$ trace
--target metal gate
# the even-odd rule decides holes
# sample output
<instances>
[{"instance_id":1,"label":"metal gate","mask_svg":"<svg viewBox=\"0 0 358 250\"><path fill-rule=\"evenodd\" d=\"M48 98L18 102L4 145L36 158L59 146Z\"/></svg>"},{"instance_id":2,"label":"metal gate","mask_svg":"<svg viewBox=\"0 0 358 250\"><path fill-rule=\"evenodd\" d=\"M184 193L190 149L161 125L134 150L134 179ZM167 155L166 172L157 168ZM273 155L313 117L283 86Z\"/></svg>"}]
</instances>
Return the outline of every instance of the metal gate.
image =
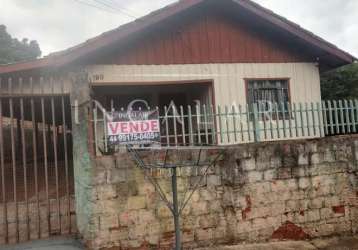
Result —
<instances>
[{"instance_id":1,"label":"metal gate","mask_svg":"<svg viewBox=\"0 0 358 250\"><path fill-rule=\"evenodd\" d=\"M0 244L15 243L35 239L46 238L52 235L75 233L74 187L72 157L71 112L69 96L63 92L57 93L45 93L45 87L39 83L38 87L44 93L35 93L33 80L29 79L25 85L22 79L17 79L16 83L7 78L6 82L2 81L0 100L0 214ZM52 81L53 87L57 83ZM29 92L22 90L28 88ZM43 78L39 82L43 83Z\"/></svg>"}]
</instances>

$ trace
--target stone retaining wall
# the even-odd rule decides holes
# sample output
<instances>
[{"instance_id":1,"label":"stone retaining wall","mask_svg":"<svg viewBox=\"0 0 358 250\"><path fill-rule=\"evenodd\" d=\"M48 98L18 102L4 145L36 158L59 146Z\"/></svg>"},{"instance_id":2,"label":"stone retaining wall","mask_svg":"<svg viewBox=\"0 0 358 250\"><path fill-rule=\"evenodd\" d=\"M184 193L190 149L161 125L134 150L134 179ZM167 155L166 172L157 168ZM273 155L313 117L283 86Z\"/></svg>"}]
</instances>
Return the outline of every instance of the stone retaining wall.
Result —
<instances>
[{"instance_id":1,"label":"stone retaining wall","mask_svg":"<svg viewBox=\"0 0 358 250\"><path fill-rule=\"evenodd\" d=\"M183 230L182 235L185 249L195 246L205 246L223 243L254 242L276 239L305 239L333 235L349 235L357 232L358 224L358 192L357 183L358 136L346 136L310 140L278 142L241 145L227 151L224 158L215 168L211 168L209 173L191 199L183 213L181 221ZM95 249L116 247L120 249L171 249L173 240L173 222L170 212L159 198L154 188L126 152L115 155L97 158L93 167L91 191L87 201L91 212L88 219L89 223L81 232L88 246ZM183 191L199 177L191 172L189 176L183 173L179 179L179 191ZM160 176L160 183L169 195L170 184L168 176L164 178L164 172L151 172L155 176Z\"/></svg>"}]
</instances>

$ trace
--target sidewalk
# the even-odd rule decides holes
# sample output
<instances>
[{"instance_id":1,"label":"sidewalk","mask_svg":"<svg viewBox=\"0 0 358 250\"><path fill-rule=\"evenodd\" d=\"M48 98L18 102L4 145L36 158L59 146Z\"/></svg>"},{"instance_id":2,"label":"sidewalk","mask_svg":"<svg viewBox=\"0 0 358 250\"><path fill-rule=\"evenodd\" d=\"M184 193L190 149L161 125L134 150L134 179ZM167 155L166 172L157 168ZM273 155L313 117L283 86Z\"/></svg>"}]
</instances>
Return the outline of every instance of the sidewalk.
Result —
<instances>
[{"instance_id":1,"label":"sidewalk","mask_svg":"<svg viewBox=\"0 0 358 250\"><path fill-rule=\"evenodd\" d=\"M21 244L12 245L4 246L0 247L0 250L80 250L84 249L82 245L76 240L72 238L68 238L61 237L57 238L53 238L46 240L39 240L25 243Z\"/></svg>"},{"instance_id":2,"label":"sidewalk","mask_svg":"<svg viewBox=\"0 0 358 250\"><path fill-rule=\"evenodd\" d=\"M255 244L243 244L232 246L220 246L195 249L197 250L297 250L295 249L304 250L358 250L358 235L353 237L337 237L321 239L317 239L310 241L292 241L274 242Z\"/></svg>"},{"instance_id":3,"label":"sidewalk","mask_svg":"<svg viewBox=\"0 0 358 250\"><path fill-rule=\"evenodd\" d=\"M317 239L310 241L292 241L274 242L255 244L243 244L232 246L221 246L201 248L195 250L297 250L295 249L304 250L358 250L358 235L353 237L343 237L339 238L337 237L322 239ZM41 240L20 244L0 247L0 250L83 250L84 248L77 240L70 238L66 238L60 237L55 239L45 240Z\"/></svg>"}]
</instances>

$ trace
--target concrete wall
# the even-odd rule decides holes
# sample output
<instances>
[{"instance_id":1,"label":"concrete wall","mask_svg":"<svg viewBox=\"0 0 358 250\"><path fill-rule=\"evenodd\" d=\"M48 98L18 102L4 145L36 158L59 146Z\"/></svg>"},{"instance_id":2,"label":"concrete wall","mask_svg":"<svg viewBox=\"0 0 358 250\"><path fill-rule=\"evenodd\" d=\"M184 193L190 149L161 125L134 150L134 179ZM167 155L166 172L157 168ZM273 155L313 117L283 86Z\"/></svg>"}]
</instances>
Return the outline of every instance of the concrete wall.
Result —
<instances>
[{"instance_id":1,"label":"concrete wall","mask_svg":"<svg viewBox=\"0 0 358 250\"><path fill-rule=\"evenodd\" d=\"M358 224L358 184L357 179L358 136L346 136L317 139L242 145L228 150L223 160L211 170L191 199L182 215L183 241L186 247L239 242L255 242L276 239L303 239L334 235L349 235L357 232ZM153 187L127 153L120 153L114 156L105 156L94 159L91 183L88 189L90 194L84 202L91 207L86 226L77 225L89 247L95 249L118 246L124 249L170 249L173 241L173 223L170 212L159 198ZM179 182L179 190L182 194L183 190L199 177L195 174L182 173ZM170 183L164 172L153 172L166 192L170 194ZM189 153L184 157L191 157Z\"/></svg>"},{"instance_id":2,"label":"concrete wall","mask_svg":"<svg viewBox=\"0 0 358 250\"><path fill-rule=\"evenodd\" d=\"M90 199L92 191L92 181L94 169L93 160L91 152L92 138L89 125L89 110L91 110L90 95L90 89L86 72L81 72L77 73L75 78L72 79L73 89L70 95L71 105L74 106L77 101L78 107L77 109L72 109L72 127L73 149L73 156L74 176L75 186L76 208L76 217L79 233L80 231L85 238L89 237L91 231L91 227L89 220L93 213L92 208L93 208L92 204L87 201Z\"/></svg>"}]
</instances>

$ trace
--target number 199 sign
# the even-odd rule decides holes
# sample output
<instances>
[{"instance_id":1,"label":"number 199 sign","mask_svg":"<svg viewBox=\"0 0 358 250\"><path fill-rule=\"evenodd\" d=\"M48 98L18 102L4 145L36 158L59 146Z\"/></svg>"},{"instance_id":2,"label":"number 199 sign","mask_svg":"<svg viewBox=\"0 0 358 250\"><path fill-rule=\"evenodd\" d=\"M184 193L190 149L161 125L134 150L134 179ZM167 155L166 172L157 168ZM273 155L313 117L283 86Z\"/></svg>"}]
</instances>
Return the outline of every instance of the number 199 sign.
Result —
<instances>
[{"instance_id":1,"label":"number 199 sign","mask_svg":"<svg viewBox=\"0 0 358 250\"><path fill-rule=\"evenodd\" d=\"M152 111L143 111L113 112L111 121L107 122L108 140L110 145L119 144L147 144L151 143L160 142L160 129L159 114L157 109Z\"/></svg>"}]
</instances>

